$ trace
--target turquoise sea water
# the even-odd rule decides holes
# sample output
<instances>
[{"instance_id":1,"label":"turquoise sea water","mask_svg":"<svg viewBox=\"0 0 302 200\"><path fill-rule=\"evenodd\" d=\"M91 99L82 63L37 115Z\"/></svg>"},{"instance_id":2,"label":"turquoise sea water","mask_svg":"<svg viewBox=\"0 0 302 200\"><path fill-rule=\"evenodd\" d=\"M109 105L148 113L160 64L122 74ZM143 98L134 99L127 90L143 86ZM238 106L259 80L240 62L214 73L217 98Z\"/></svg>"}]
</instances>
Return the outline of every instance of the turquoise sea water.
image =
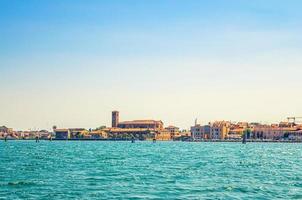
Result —
<instances>
[{"instance_id":1,"label":"turquoise sea water","mask_svg":"<svg viewBox=\"0 0 302 200\"><path fill-rule=\"evenodd\" d=\"M73 142L59 141L42 141L38 143L31 141L12 141L6 142L0 141L0 199L302 199L302 144L251 143L244 145L240 143L219 143L149 142L104 142L78 141Z\"/></svg>"}]
</instances>

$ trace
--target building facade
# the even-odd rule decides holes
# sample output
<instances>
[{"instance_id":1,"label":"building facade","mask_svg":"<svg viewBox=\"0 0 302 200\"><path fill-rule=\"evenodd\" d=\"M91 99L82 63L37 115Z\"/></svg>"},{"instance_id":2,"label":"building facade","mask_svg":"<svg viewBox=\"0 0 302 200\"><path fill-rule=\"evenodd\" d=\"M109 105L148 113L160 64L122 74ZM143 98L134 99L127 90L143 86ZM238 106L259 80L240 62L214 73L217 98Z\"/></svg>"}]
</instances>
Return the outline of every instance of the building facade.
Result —
<instances>
[{"instance_id":1,"label":"building facade","mask_svg":"<svg viewBox=\"0 0 302 200\"><path fill-rule=\"evenodd\" d=\"M206 125L202 126L200 124L196 124L196 125L191 127L191 136L193 140L210 139L211 127L210 125Z\"/></svg>"},{"instance_id":2,"label":"building facade","mask_svg":"<svg viewBox=\"0 0 302 200\"><path fill-rule=\"evenodd\" d=\"M57 139L66 139L64 140L70 139L70 133L69 129L54 129L55 137Z\"/></svg>"},{"instance_id":3,"label":"building facade","mask_svg":"<svg viewBox=\"0 0 302 200\"><path fill-rule=\"evenodd\" d=\"M162 121L158 120L142 120L124 121L120 122L119 117L119 112L117 111L113 111L112 114L112 128L108 128L104 131L107 131L108 135L108 137L121 138L127 138L132 137L142 139L150 138L152 136L154 139L156 134L159 134L164 131L164 125ZM166 133L165 136L166 138Z\"/></svg>"},{"instance_id":4,"label":"building facade","mask_svg":"<svg viewBox=\"0 0 302 200\"><path fill-rule=\"evenodd\" d=\"M293 127L281 127L269 125L261 125L253 128L252 134L254 139L269 139L278 140L284 138L285 134L288 133L296 131L297 129Z\"/></svg>"},{"instance_id":5,"label":"building facade","mask_svg":"<svg viewBox=\"0 0 302 200\"><path fill-rule=\"evenodd\" d=\"M83 128L69 128L67 129L54 129L55 138L58 139L78 139L89 138L90 136L89 131Z\"/></svg>"},{"instance_id":6,"label":"building facade","mask_svg":"<svg viewBox=\"0 0 302 200\"><path fill-rule=\"evenodd\" d=\"M215 122L211 124L211 128L210 137L212 139L220 139L222 140L227 138L228 136L228 134L230 130L230 124L232 123L225 121L215 121Z\"/></svg>"},{"instance_id":7,"label":"building facade","mask_svg":"<svg viewBox=\"0 0 302 200\"><path fill-rule=\"evenodd\" d=\"M163 123L162 121L150 120L135 120L131 121L126 121L118 123L118 128L138 128L155 129L159 129L159 130L163 129Z\"/></svg>"}]
</instances>

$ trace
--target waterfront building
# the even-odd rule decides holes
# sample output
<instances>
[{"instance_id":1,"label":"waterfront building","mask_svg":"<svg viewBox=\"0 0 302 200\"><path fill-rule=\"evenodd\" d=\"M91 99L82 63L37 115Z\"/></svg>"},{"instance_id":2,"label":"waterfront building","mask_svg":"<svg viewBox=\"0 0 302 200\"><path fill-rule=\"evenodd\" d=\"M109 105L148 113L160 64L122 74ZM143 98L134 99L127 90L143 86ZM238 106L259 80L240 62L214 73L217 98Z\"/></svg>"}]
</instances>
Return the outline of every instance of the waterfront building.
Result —
<instances>
[{"instance_id":1,"label":"waterfront building","mask_svg":"<svg viewBox=\"0 0 302 200\"><path fill-rule=\"evenodd\" d=\"M179 128L175 126L169 125L171 126L166 127L165 129L171 133L171 134L175 134L179 133Z\"/></svg>"},{"instance_id":2,"label":"waterfront building","mask_svg":"<svg viewBox=\"0 0 302 200\"><path fill-rule=\"evenodd\" d=\"M178 127L170 125L171 126L166 127L165 130L166 130L170 133L171 137L171 139L177 138L181 136L180 131L180 129Z\"/></svg>"},{"instance_id":3,"label":"waterfront building","mask_svg":"<svg viewBox=\"0 0 302 200\"><path fill-rule=\"evenodd\" d=\"M258 125L253 128L252 134L254 139L269 139L278 140L284 138L285 133L289 133L297 131L297 128L293 127L280 127L276 125Z\"/></svg>"},{"instance_id":4,"label":"waterfront building","mask_svg":"<svg viewBox=\"0 0 302 200\"><path fill-rule=\"evenodd\" d=\"M302 138L302 129L298 129L300 130L289 131L284 134L284 138L286 138L290 140L300 140L301 142Z\"/></svg>"},{"instance_id":5,"label":"waterfront building","mask_svg":"<svg viewBox=\"0 0 302 200\"><path fill-rule=\"evenodd\" d=\"M231 123L227 121L215 121L215 122L210 124L211 127L210 132L210 138L213 139L220 139L222 140L227 138L230 129L230 125Z\"/></svg>"},{"instance_id":6,"label":"waterfront building","mask_svg":"<svg viewBox=\"0 0 302 200\"><path fill-rule=\"evenodd\" d=\"M119 112L117 111L113 111L112 114L112 128L124 128L128 129L138 128L155 129L163 129L163 122L159 120L139 120L127 121L119 122Z\"/></svg>"},{"instance_id":7,"label":"waterfront building","mask_svg":"<svg viewBox=\"0 0 302 200\"><path fill-rule=\"evenodd\" d=\"M55 137L57 139L70 139L70 133L69 129L54 129Z\"/></svg>"},{"instance_id":8,"label":"waterfront building","mask_svg":"<svg viewBox=\"0 0 302 200\"><path fill-rule=\"evenodd\" d=\"M191 129L191 134L192 138L194 141L201 140L202 138L202 132L201 134L202 126L199 124L195 124L195 126L192 126Z\"/></svg>"},{"instance_id":9,"label":"waterfront building","mask_svg":"<svg viewBox=\"0 0 302 200\"><path fill-rule=\"evenodd\" d=\"M281 122L278 124L274 124L268 125L258 124L252 127L252 138L257 139L268 139L272 140L289 139L297 139L302 137L301 135L302 125L294 122L288 122Z\"/></svg>"},{"instance_id":10,"label":"waterfront building","mask_svg":"<svg viewBox=\"0 0 302 200\"><path fill-rule=\"evenodd\" d=\"M196 141L197 140L205 139L209 139L210 138L211 130L211 126L209 125L205 125L201 126L200 124L195 124L195 125L191 127L191 133L192 139Z\"/></svg>"},{"instance_id":11,"label":"waterfront building","mask_svg":"<svg viewBox=\"0 0 302 200\"><path fill-rule=\"evenodd\" d=\"M160 140L164 141L171 140L171 136L172 138L170 131L166 130L163 130L159 131L159 132L155 134L155 138L156 140Z\"/></svg>"},{"instance_id":12,"label":"waterfront building","mask_svg":"<svg viewBox=\"0 0 302 200\"><path fill-rule=\"evenodd\" d=\"M230 125L230 128L228 134L226 138L229 139L241 139L244 133L247 132L247 138L248 140L251 136L249 130L248 132L249 128L249 123L247 122L239 122L235 123L231 123Z\"/></svg>"},{"instance_id":13,"label":"waterfront building","mask_svg":"<svg viewBox=\"0 0 302 200\"><path fill-rule=\"evenodd\" d=\"M89 131L84 128L69 128L70 136L71 139L76 139L87 138L91 137L89 135Z\"/></svg>"},{"instance_id":14,"label":"waterfront building","mask_svg":"<svg viewBox=\"0 0 302 200\"><path fill-rule=\"evenodd\" d=\"M118 123L118 128L140 128L155 129L159 129L159 130L163 129L163 123L162 121L150 120L135 120L131 121L126 121Z\"/></svg>"},{"instance_id":15,"label":"waterfront building","mask_svg":"<svg viewBox=\"0 0 302 200\"><path fill-rule=\"evenodd\" d=\"M91 137L91 139L104 139L108 138L108 135L106 131L102 130L94 130L89 133Z\"/></svg>"},{"instance_id":16,"label":"waterfront building","mask_svg":"<svg viewBox=\"0 0 302 200\"><path fill-rule=\"evenodd\" d=\"M119 112L117 111L113 111L112 114L112 128L107 128L103 129L108 135L109 139L110 137L117 138L128 138L132 137L137 138L143 140L151 137L155 138L155 135L165 131L163 122L159 120L140 120L124 121L120 122L119 116Z\"/></svg>"},{"instance_id":17,"label":"waterfront building","mask_svg":"<svg viewBox=\"0 0 302 200\"><path fill-rule=\"evenodd\" d=\"M191 127L191 134L192 140L196 141L204 139L227 139L229 134L230 128L231 123L226 121L216 121L212 123L210 123L207 125L203 125L197 124L195 121L195 125Z\"/></svg>"},{"instance_id":18,"label":"waterfront building","mask_svg":"<svg viewBox=\"0 0 302 200\"><path fill-rule=\"evenodd\" d=\"M82 128L76 128L60 129L56 129L58 128L54 129L55 137L57 139L75 139L90 138L89 132L86 129Z\"/></svg>"},{"instance_id":19,"label":"waterfront building","mask_svg":"<svg viewBox=\"0 0 302 200\"><path fill-rule=\"evenodd\" d=\"M52 133L50 133L46 130L31 130L27 131L23 131L17 132L17 134L18 138L23 139L35 139L37 137L43 139L48 139L51 134Z\"/></svg>"}]
</instances>

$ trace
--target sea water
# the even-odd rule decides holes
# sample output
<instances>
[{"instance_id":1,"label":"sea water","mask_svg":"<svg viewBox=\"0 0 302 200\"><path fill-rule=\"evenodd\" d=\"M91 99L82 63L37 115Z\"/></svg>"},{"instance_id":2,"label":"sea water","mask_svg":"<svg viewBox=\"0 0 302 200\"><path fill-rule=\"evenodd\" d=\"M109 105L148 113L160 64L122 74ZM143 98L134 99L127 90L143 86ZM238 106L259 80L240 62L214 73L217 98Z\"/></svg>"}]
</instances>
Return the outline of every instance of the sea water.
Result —
<instances>
[{"instance_id":1,"label":"sea water","mask_svg":"<svg viewBox=\"0 0 302 200\"><path fill-rule=\"evenodd\" d=\"M249 143L245 145L240 143L200 143L178 142L138 142L70 141L41 141L37 143L33 141L0 141L0 199L302 199L302 144L268 143Z\"/></svg>"}]
</instances>

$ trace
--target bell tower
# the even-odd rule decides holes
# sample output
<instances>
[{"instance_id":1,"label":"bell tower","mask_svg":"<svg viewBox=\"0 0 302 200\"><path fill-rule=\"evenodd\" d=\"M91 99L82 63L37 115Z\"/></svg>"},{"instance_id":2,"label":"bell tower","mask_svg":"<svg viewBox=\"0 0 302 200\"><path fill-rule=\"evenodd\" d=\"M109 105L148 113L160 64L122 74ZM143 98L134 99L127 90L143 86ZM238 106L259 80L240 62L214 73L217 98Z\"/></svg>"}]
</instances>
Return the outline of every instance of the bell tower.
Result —
<instances>
[{"instance_id":1,"label":"bell tower","mask_svg":"<svg viewBox=\"0 0 302 200\"><path fill-rule=\"evenodd\" d=\"M119 111L112 111L112 127L118 127L119 119Z\"/></svg>"}]
</instances>

